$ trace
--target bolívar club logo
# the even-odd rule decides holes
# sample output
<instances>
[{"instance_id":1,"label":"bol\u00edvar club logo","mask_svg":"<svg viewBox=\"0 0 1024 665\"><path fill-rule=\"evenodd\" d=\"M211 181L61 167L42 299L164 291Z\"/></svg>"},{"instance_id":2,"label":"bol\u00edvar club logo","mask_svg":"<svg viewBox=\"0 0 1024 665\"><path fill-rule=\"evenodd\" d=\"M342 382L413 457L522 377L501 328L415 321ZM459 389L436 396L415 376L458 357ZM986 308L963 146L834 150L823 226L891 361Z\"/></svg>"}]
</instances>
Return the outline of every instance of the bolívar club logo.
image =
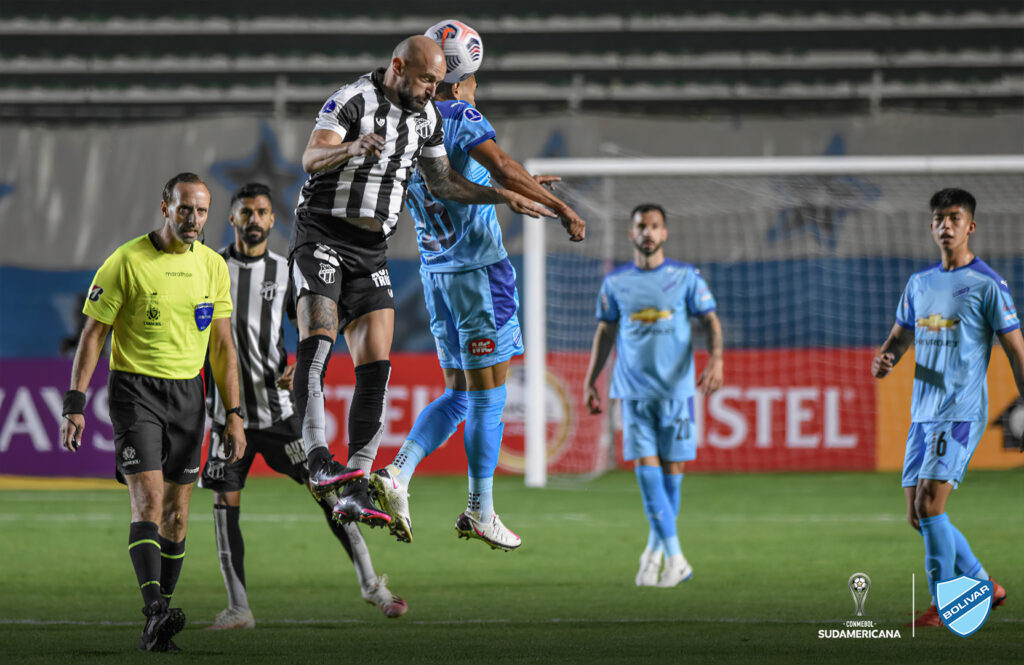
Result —
<instances>
[{"instance_id":1,"label":"bol\u00edvar club logo","mask_svg":"<svg viewBox=\"0 0 1024 665\"><path fill-rule=\"evenodd\" d=\"M98 285L93 285L87 297L90 301L94 302L98 302L99 298L103 293L103 289Z\"/></svg>"},{"instance_id":2,"label":"bol\u00edvar club logo","mask_svg":"<svg viewBox=\"0 0 1024 665\"><path fill-rule=\"evenodd\" d=\"M481 356L490 354L495 351L495 342L488 338L480 338L469 342L469 351L472 356Z\"/></svg>"},{"instance_id":3,"label":"bol\u00edvar club logo","mask_svg":"<svg viewBox=\"0 0 1024 665\"><path fill-rule=\"evenodd\" d=\"M963 575L937 584L935 596L938 612L943 623L951 631L961 637L967 637L979 629L988 618L991 608L993 589L991 581L972 578Z\"/></svg>"}]
</instances>

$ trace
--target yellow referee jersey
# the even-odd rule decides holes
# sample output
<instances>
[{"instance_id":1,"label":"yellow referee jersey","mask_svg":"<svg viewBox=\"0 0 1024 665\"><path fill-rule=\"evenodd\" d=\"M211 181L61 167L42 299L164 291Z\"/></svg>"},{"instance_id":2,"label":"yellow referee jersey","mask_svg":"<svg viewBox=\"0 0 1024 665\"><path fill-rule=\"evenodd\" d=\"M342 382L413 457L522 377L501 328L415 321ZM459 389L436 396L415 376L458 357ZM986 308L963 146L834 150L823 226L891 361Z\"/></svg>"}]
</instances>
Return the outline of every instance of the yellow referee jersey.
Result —
<instances>
[{"instance_id":1,"label":"yellow referee jersey","mask_svg":"<svg viewBox=\"0 0 1024 665\"><path fill-rule=\"evenodd\" d=\"M97 271L82 312L98 321L113 326L110 369L169 379L190 379L201 371L204 362L212 321L230 316L232 309L229 272L222 256L198 242L193 243L189 251L182 254L171 254L159 250L150 235L144 235L119 246Z\"/></svg>"}]
</instances>

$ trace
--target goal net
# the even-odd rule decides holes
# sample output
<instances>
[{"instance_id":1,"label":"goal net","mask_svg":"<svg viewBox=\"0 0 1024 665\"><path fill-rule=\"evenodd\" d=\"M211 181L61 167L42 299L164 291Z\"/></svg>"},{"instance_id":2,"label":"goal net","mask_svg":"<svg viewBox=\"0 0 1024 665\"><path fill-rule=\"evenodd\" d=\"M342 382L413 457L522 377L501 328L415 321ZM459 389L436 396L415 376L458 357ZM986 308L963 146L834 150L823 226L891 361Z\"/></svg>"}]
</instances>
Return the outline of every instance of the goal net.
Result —
<instances>
[{"instance_id":1,"label":"goal net","mask_svg":"<svg viewBox=\"0 0 1024 665\"><path fill-rule=\"evenodd\" d=\"M527 164L529 171L563 176L557 193L589 222L586 241L572 244L557 223L528 219L525 233L523 306L527 357L510 384L524 413L526 483L543 486L548 474L595 474L621 463L618 405L606 400L614 353L599 380L608 416L589 416L582 402L582 388L594 332L597 295L604 276L615 266L632 260L632 246L627 236L630 211L639 203L657 203L667 211L666 257L699 267L716 298L725 336L725 386L709 398L695 400L699 455L687 470L734 471L865 470L878 468L881 439L906 436L883 422L888 409L909 409L909 387L905 397L880 392L869 371L871 357L893 324L897 302L910 274L937 261L938 251L930 236L928 200L939 188L958 187L972 192L978 200L977 227L970 248L1006 280L1019 303L1024 290L1024 158L997 156L968 157L536 160ZM703 328L694 327L695 348L704 347ZM697 374L707 358L698 350Z\"/></svg>"}]
</instances>

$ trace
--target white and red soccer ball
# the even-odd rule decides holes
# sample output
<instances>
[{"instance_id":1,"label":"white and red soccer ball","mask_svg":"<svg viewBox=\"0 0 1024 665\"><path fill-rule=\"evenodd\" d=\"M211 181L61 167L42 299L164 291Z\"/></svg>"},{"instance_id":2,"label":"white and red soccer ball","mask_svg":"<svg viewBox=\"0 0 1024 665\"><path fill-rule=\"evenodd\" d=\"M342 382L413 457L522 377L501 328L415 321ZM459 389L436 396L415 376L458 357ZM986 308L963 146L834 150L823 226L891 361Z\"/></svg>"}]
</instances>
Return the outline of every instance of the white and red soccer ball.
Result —
<instances>
[{"instance_id":1,"label":"white and red soccer ball","mask_svg":"<svg viewBox=\"0 0 1024 665\"><path fill-rule=\"evenodd\" d=\"M481 65L483 56L483 45L480 36L474 29L459 21L451 19L438 22L423 34L433 39L441 46L446 60L447 72L444 80L448 83L453 83L463 81L475 73Z\"/></svg>"}]
</instances>

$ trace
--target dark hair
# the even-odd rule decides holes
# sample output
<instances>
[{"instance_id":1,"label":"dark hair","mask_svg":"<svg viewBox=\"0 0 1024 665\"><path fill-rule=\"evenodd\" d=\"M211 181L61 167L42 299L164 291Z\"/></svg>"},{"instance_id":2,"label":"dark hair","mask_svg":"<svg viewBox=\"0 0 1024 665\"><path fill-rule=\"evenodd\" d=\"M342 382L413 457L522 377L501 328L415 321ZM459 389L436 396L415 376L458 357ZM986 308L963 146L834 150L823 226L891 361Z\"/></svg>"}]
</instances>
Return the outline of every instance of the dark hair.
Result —
<instances>
[{"instance_id":1,"label":"dark hair","mask_svg":"<svg viewBox=\"0 0 1024 665\"><path fill-rule=\"evenodd\" d=\"M956 188L946 188L935 193L931 198L929 203L931 211L955 207L962 207L970 213L973 218L976 207L976 200L974 196L968 192L964 190Z\"/></svg>"},{"instance_id":2,"label":"dark hair","mask_svg":"<svg viewBox=\"0 0 1024 665\"><path fill-rule=\"evenodd\" d=\"M454 100L453 87L453 83L442 81L436 85L435 99Z\"/></svg>"},{"instance_id":3,"label":"dark hair","mask_svg":"<svg viewBox=\"0 0 1024 665\"><path fill-rule=\"evenodd\" d=\"M162 201L168 204L172 203L174 196L174 192L175 186L179 183L189 183L206 185L202 178L194 173L188 172L182 172L171 178L164 186L162 194Z\"/></svg>"},{"instance_id":4,"label":"dark hair","mask_svg":"<svg viewBox=\"0 0 1024 665\"><path fill-rule=\"evenodd\" d=\"M644 203L636 206L632 211L629 218L631 222L634 217L639 213L641 214L653 211L659 212L663 218L663 222L667 220L667 216L662 206L652 203Z\"/></svg>"},{"instance_id":5,"label":"dark hair","mask_svg":"<svg viewBox=\"0 0 1024 665\"><path fill-rule=\"evenodd\" d=\"M272 205L273 201L270 188L262 183L251 182L244 185L234 193L230 201L229 207L233 208L237 202L244 198L254 198L260 196L266 196Z\"/></svg>"}]
</instances>

